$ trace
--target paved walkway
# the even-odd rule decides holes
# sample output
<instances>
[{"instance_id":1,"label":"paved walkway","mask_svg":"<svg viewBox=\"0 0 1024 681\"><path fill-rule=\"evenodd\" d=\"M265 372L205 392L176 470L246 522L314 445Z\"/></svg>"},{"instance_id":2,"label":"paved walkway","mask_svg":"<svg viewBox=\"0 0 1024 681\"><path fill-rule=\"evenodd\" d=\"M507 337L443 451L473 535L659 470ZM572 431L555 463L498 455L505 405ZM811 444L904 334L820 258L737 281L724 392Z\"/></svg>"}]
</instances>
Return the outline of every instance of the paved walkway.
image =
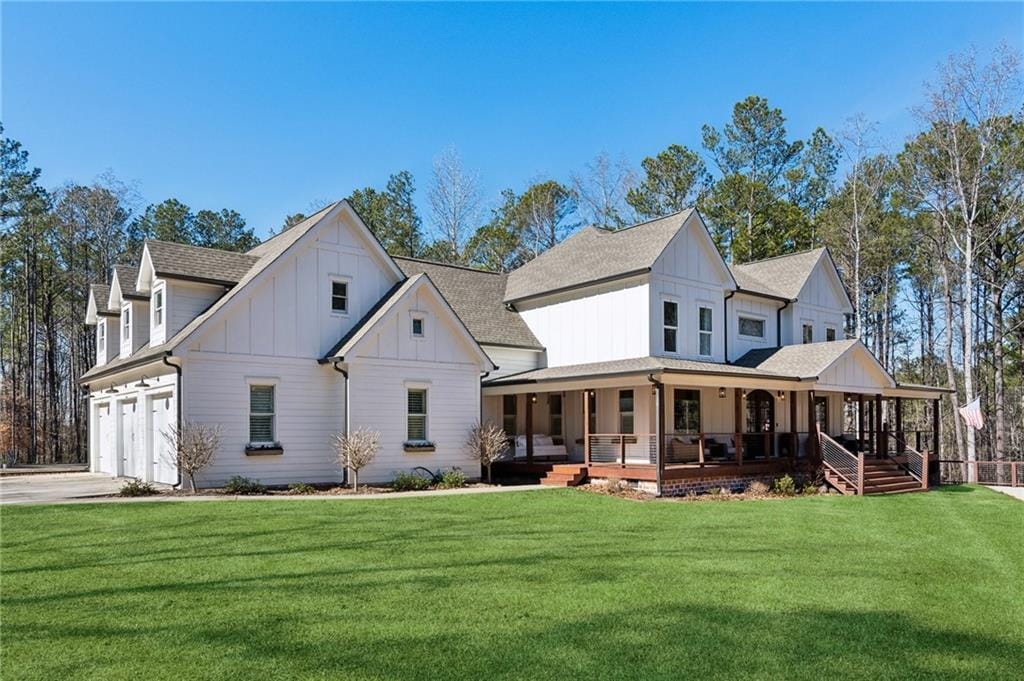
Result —
<instances>
[{"instance_id":1,"label":"paved walkway","mask_svg":"<svg viewBox=\"0 0 1024 681\"><path fill-rule=\"evenodd\" d=\"M94 473L75 473L71 474L40 475L0 479L0 504L44 504L157 502L164 503L218 501L258 501L265 500L288 501L401 499L401 498L515 492L550 488L540 485L522 485L498 487L470 487L445 490L327 495L265 495L235 496L214 494L193 496L187 495L165 495L127 498L106 496L117 493L125 481Z\"/></svg>"},{"instance_id":2,"label":"paved walkway","mask_svg":"<svg viewBox=\"0 0 1024 681\"><path fill-rule=\"evenodd\" d=\"M63 473L88 472L88 464L18 464L17 466L11 467L0 468L0 476L18 476Z\"/></svg>"},{"instance_id":3,"label":"paved walkway","mask_svg":"<svg viewBox=\"0 0 1024 681\"><path fill-rule=\"evenodd\" d=\"M1024 501L1024 487L996 486L987 486L991 489L1008 495Z\"/></svg>"}]
</instances>

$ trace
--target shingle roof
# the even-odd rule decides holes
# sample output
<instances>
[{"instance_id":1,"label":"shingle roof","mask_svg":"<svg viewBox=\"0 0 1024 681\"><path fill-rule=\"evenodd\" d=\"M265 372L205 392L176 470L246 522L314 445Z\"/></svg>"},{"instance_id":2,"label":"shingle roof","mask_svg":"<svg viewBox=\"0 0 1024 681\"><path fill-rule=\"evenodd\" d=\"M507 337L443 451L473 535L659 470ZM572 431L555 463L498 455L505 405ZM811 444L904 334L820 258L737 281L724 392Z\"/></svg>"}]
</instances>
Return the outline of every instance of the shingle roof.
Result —
<instances>
[{"instance_id":1,"label":"shingle roof","mask_svg":"<svg viewBox=\"0 0 1024 681\"><path fill-rule=\"evenodd\" d=\"M145 245L149 252L153 267L158 276L182 277L233 284L241 280L244 276L258 261L258 257L248 254L162 241L146 240Z\"/></svg>"},{"instance_id":2,"label":"shingle roof","mask_svg":"<svg viewBox=\"0 0 1024 681\"><path fill-rule=\"evenodd\" d=\"M482 344L503 345L539 349L543 347L517 312L508 309L503 303L508 275L408 258L394 256L394 260L407 277L420 273L426 273L477 341Z\"/></svg>"},{"instance_id":3,"label":"shingle roof","mask_svg":"<svg viewBox=\"0 0 1024 681\"><path fill-rule=\"evenodd\" d=\"M665 371L683 373L714 375L756 376L762 378L775 378L785 380L795 380L792 376L773 375L768 372L756 369L721 363L648 356L642 357L591 363L544 368L499 377L485 382L484 385L501 385L561 380L566 380L623 374L634 374Z\"/></svg>"},{"instance_id":4,"label":"shingle roof","mask_svg":"<svg viewBox=\"0 0 1024 681\"><path fill-rule=\"evenodd\" d=\"M134 266L117 264L113 268L115 274L116 274L122 296L148 297L139 292L136 287L138 276L138 268ZM108 288L108 296L109 294L109 286Z\"/></svg>"},{"instance_id":5,"label":"shingle roof","mask_svg":"<svg viewBox=\"0 0 1024 681\"><path fill-rule=\"evenodd\" d=\"M738 366L756 368L763 371L791 376L806 377L818 376L852 347L860 343L855 339L848 339L751 350L733 363Z\"/></svg>"},{"instance_id":6,"label":"shingle roof","mask_svg":"<svg viewBox=\"0 0 1024 681\"><path fill-rule=\"evenodd\" d=\"M119 311L108 307L110 291L110 285L97 283L90 285L90 294L93 298L96 304L96 309L97 313L101 313L105 312L112 313L119 313Z\"/></svg>"},{"instance_id":7,"label":"shingle roof","mask_svg":"<svg viewBox=\"0 0 1024 681\"><path fill-rule=\"evenodd\" d=\"M824 247L811 250L733 266L731 270L741 289L752 291L789 299L796 299L820 258L825 251Z\"/></svg>"},{"instance_id":8,"label":"shingle roof","mask_svg":"<svg viewBox=\"0 0 1024 681\"><path fill-rule=\"evenodd\" d=\"M594 227L586 227L516 270L509 275L505 296L505 301L514 301L546 293L649 269L692 213L693 208L617 231L611 231Z\"/></svg>"}]
</instances>

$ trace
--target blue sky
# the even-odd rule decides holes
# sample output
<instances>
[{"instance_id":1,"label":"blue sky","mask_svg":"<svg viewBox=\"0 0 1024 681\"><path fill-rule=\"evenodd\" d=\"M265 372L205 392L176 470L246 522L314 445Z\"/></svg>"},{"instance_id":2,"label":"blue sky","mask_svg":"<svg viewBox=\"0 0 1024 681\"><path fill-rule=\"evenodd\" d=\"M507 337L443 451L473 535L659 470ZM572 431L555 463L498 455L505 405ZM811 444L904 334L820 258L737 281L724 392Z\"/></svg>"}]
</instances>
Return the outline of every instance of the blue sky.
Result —
<instances>
[{"instance_id":1,"label":"blue sky","mask_svg":"<svg viewBox=\"0 0 1024 681\"><path fill-rule=\"evenodd\" d=\"M858 111L878 122L882 136L895 147L913 127L909 108L920 101L922 86L945 55L975 45L983 52L1002 40L1021 51L1024 32L1024 4L530 4L526 5L228 4L2 4L2 118L7 134L23 142L50 187L66 181L88 182L107 169L135 184L146 202L175 197L196 208L238 209L260 236L315 200L341 198L357 187L383 185L391 172L406 168L416 175L424 215L432 158L444 147L455 144L470 167L478 170L489 201L504 187L522 188L529 180L549 176L564 180L601 150L636 163L673 142L699 148L701 123L723 124L736 100L757 93L784 110L792 136L806 137L817 125L833 130Z\"/></svg>"}]
</instances>

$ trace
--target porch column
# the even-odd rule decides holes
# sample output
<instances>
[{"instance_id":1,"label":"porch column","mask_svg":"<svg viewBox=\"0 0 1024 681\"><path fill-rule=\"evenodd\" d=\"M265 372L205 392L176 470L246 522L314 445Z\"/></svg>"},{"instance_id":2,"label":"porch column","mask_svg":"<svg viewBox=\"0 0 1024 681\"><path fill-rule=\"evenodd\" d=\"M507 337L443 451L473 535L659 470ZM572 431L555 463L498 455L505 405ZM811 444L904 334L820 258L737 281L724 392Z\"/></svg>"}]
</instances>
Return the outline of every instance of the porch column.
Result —
<instances>
[{"instance_id":1,"label":"porch column","mask_svg":"<svg viewBox=\"0 0 1024 681\"><path fill-rule=\"evenodd\" d=\"M532 464L534 451L533 446L533 407L536 397L536 393L527 393L526 398L525 425L526 435L526 459L528 464Z\"/></svg>"},{"instance_id":2,"label":"porch column","mask_svg":"<svg viewBox=\"0 0 1024 681\"><path fill-rule=\"evenodd\" d=\"M585 463L589 468L590 462L589 423L590 401L590 390L584 390L582 403L583 405L583 443Z\"/></svg>"},{"instance_id":3,"label":"porch column","mask_svg":"<svg viewBox=\"0 0 1024 681\"><path fill-rule=\"evenodd\" d=\"M875 409L874 428L875 432L874 436L873 445L876 457L882 449L882 398L880 394L875 396Z\"/></svg>"},{"instance_id":4,"label":"porch column","mask_svg":"<svg viewBox=\"0 0 1024 681\"><path fill-rule=\"evenodd\" d=\"M734 388L734 432L736 455L736 464L742 465L743 433L742 404L743 397L742 395L743 389L739 388Z\"/></svg>"},{"instance_id":5,"label":"porch column","mask_svg":"<svg viewBox=\"0 0 1024 681\"><path fill-rule=\"evenodd\" d=\"M902 397L895 397L895 429L897 436L897 452L901 454L905 452L905 435L903 431L903 412Z\"/></svg>"},{"instance_id":6,"label":"porch column","mask_svg":"<svg viewBox=\"0 0 1024 681\"><path fill-rule=\"evenodd\" d=\"M816 420L815 401L815 392L811 389L808 393L808 416L809 430L815 435L809 439L808 455L816 458L818 454L818 425Z\"/></svg>"},{"instance_id":7,"label":"porch column","mask_svg":"<svg viewBox=\"0 0 1024 681\"><path fill-rule=\"evenodd\" d=\"M665 430L664 422L665 418L665 385L659 381L656 385L656 431L657 441L656 445L657 487L657 495L661 497L663 470L664 470Z\"/></svg>"},{"instance_id":8,"label":"porch column","mask_svg":"<svg viewBox=\"0 0 1024 681\"><path fill-rule=\"evenodd\" d=\"M797 391L790 391L790 406L789 415L790 421L791 443L790 456L791 460L796 458L799 445L799 440L797 424Z\"/></svg>"},{"instance_id":9,"label":"porch column","mask_svg":"<svg viewBox=\"0 0 1024 681\"><path fill-rule=\"evenodd\" d=\"M865 413L864 396L862 393L858 393L857 397L858 401L858 451L862 450L865 437Z\"/></svg>"},{"instance_id":10,"label":"porch column","mask_svg":"<svg viewBox=\"0 0 1024 681\"><path fill-rule=\"evenodd\" d=\"M933 439L932 454L937 462L940 458L940 422L939 418L940 398L935 398L933 401L932 426L933 434Z\"/></svg>"}]
</instances>

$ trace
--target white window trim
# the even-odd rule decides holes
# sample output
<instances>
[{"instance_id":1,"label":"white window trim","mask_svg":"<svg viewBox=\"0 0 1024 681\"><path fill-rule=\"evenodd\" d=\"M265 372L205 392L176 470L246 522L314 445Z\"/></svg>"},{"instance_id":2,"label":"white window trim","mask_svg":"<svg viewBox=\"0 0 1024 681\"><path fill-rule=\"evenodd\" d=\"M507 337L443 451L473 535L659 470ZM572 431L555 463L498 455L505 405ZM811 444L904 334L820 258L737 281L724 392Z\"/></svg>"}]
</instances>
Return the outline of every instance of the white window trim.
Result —
<instances>
[{"instance_id":1,"label":"white window trim","mask_svg":"<svg viewBox=\"0 0 1024 681\"><path fill-rule=\"evenodd\" d=\"M281 380L276 377L245 377L247 389L247 398L250 402L247 413L247 428L246 437L248 445L254 445L263 446L276 444L280 441L278 429L279 395L277 388ZM251 410L251 391L248 390L253 386L269 386L274 387L274 410L272 416L272 428L273 440L266 442L258 442L249 440L251 425L249 421L253 414Z\"/></svg>"},{"instance_id":2,"label":"white window trim","mask_svg":"<svg viewBox=\"0 0 1024 681\"><path fill-rule=\"evenodd\" d=\"M348 276L332 274L328 276L330 284L327 302L328 310L332 317L349 317L352 309L352 293L353 291L352 278ZM333 287L334 283L344 283L346 286L346 309L343 311L333 310Z\"/></svg>"},{"instance_id":3,"label":"white window trim","mask_svg":"<svg viewBox=\"0 0 1024 681\"><path fill-rule=\"evenodd\" d=\"M714 357L714 331L715 327L714 316L714 304L708 301L699 300L695 302L696 322L695 326L696 334L696 355L702 357ZM702 330L700 324L700 312L702 308L708 309L711 314L711 331L706 331ZM708 354L701 353L700 344L700 340L703 334L708 334L710 337L710 350Z\"/></svg>"},{"instance_id":4,"label":"white window trim","mask_svg":"<svg viewBox=\"0 0 1024 681\"><path fill-rule=\"evenodd\" d=\"M166 321L168 305L166 286L162 284L154 287L151 293L151 324L153 329L159 329L163 327ZM159 322L156 321L157 308L156 303L157 294L159 294L161 299L161 304L160 308L161 318Z\"/></svg>"},{"instance_id":5,"label":"white window trim","mask_svg":"<svg viewBox=\"0 0 1024 681\"><path fill-rule=\"evenodd\" d=\"M737 314L737 336L743 339L758 342L767 342L768 330L768 321L766 317L756 314L743 312ZM741 330L741 326L740 321L744 319L762 322L764 333L760 336L755 336L744 334Z\"/></svg>"},{"instance_id":6,"label":"white window trim","mask_svg":"<svg viewBox=\"0 0 1024 681\"><path fill-rule=\"evenodd\" d=\"M430 442L430 417L431 387L429 381L408 381L404 383L404 397L406 409L405 437L403 441L416 443L425 442ZM422 440L409 440L408 435L409 417L413 415L409 412L408 403L408 394L410 390L423 390L425 394L424 402L425 406L424 421L424 436Z\"/></svg>"},{"instance_id":7,"label":"white window trim","mask_svg":"<svg viewBox=\"0 0 1024 681\"><path fill-rule=\"evenodd\" d=\"M680 311L682 307L679 299L673 296L663 295L661 298L661 328L662 326L661 341L662 351L667 354L677 355L681 354L680 345L680 322L681 318ZM669 326L665 323L665 303L672 303L676 305L676 327ZM665 346L665 331L674 328L676 336L675 350L668 350Z\"/></svg>"},{"instance_id":8,"label":"white window trim","mask_svg":"<svg viewBox=\"0 0 1024 681\"><path fill-rule=\"evenodd\" d=\"M106 320L102 319L97 324L97 353L101 358L105 358L106 354L107 335Z\"/></svg>"},{"instance_id":9,"label":"white window trim","mask_svg":"<svg viewBox=\"0 0 1024 681\"><path fill-rule=\"evenodd\" d=\"M124 303L121 309L120 330L122 343L126 344L129 348L131 347L132 327L134 321L132 317L131 303Z\"/></svg>"}]
</instances>

